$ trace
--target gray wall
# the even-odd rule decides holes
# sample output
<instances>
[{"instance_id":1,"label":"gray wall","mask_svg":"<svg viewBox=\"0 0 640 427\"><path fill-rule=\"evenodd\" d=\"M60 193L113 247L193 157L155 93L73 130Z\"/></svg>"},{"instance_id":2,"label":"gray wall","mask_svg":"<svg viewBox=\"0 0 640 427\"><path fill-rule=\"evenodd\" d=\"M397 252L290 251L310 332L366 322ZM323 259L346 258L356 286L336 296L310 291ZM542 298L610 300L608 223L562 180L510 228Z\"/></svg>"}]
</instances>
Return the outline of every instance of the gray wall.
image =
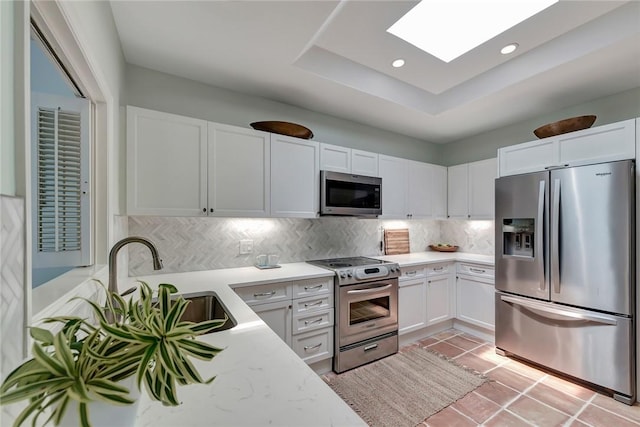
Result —
<instances>
[{"instance_id":1,"label":"gray wall","mask_svg":"<svg viewBox=\"0 0 640 427\"><path fill-rule=\"evenodd\" d=\"M586 103L553 112L468 138L443 145L440 157L443 165L448 166L495 157L498 148L529 141L536 140L533 130L543 125L570 117L595 114L597 118L594 127L632 118L640 117L640 87L631 90L599 99Z\"/></svg>"},{"instance_id":2,"label":"gray wall","mask_svg":"<svg viewBox=\"0 0 640 427\"><path fill-rule=\"evenodd\" d=\"M254 121L277 120L288 121L304 125L313 131L315 140L322 142L432 163L440 164L440 146L431 143L346 120L259 97L251 96L128 64L126 71L126 92L123 104L152 109L222 123L245 127Z\"/></svg>"}]
</instances>

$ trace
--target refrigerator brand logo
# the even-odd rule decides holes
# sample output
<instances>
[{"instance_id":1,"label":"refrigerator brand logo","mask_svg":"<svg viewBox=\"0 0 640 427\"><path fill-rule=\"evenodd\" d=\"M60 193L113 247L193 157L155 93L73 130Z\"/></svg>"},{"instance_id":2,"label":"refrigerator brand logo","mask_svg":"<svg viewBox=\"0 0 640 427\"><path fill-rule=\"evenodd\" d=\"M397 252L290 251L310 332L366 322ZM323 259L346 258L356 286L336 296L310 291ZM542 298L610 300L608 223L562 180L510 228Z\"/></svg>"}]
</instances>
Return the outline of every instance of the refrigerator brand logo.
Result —
<instances>
[{"instance_id":1,"label":"refrigerator brand logo","mask_svg":"<svg viewBox=\"0 0 640 427\"><path fill-rule=\"evenodd\" d=\"M600 177L611 175L613 174L610 172L599 172L601 173L596 173L596 176L602 176Z\"/></svg>"}]
</instances>

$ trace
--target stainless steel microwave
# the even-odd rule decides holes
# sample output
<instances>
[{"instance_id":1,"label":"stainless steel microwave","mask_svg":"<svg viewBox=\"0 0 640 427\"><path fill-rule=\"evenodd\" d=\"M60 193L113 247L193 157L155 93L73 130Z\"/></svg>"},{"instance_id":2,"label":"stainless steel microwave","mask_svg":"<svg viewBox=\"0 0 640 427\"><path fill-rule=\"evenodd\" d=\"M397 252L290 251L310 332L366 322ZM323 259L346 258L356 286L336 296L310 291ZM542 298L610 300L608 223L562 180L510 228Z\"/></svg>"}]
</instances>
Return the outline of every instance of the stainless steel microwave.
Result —
<instances>
[{"instance_id":1,"label":"stainless steel microwave","mask_svg":"<svg viewBox=\"0 0 640 427\"><path fill-rule=\"evenodd\" d=\"M327 171L320 171L320 215L338 215L355 216L374 217L382 214L381 198L382 196L382 178Z\"/></svg>"}]
</instances>

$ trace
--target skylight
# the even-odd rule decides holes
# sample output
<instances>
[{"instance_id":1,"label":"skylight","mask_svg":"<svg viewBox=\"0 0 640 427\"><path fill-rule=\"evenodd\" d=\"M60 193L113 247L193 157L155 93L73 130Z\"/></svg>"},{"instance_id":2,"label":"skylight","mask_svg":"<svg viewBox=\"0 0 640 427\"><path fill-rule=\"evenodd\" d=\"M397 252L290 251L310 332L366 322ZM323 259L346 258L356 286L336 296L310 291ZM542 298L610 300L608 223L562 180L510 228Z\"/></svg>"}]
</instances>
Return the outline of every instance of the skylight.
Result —
<instances>
[{"instance_id":1,"label":"skylight","mask_svg":"<svg viewBox=\"0 0 640 427\"><path fill-rule=\"evenodd\" d=\"M423 0L387 30L390 33L447 63L480 45L501 33L556 3L559 0L501 0L493 1L471 0Z\"/></svg>"}]
</instances>

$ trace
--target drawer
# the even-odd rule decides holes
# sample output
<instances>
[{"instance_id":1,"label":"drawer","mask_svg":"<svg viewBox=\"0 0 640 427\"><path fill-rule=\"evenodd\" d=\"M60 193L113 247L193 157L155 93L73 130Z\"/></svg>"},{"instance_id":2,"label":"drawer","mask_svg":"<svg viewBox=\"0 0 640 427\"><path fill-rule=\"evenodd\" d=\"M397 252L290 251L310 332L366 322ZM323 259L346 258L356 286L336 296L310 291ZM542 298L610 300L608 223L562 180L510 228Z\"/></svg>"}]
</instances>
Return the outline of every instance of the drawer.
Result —
<instances>
[{"instance_id":1,"label":"drawer","mask_svg":"<svg viewBox=\"0 0 640 427\"><path fill-rule=\"evenodd\" d=\"M308 364L333 357L333 327L329 327L314 331L305 333L293 337L292 343L292 347L296 354Z\"/></svg>"},{"instance_id":2,"label":"drawer","mask_svg":"<svg viewBox=\"0 0 640 427\"><path fill-rule=\"evenodd\" d=\"M482 265L474 264L463 263L459 263L457 267L457 271L459 274L463 274L477 277L481 277L493 279L494 277L494 267Z\"/></svg>"},{"instance_id":3,"label":"drawer","mask_svg":"<svg viewBox=\"0 0 640 427\"><path fill-rule=\"evenodd\" d=\"M293 301L293 315L300 315L315 311L328 309L333 308L334 298L333 294L323 294L325 295L320 295L297 299Z\"/></svg>"},{"instance_id":4,"label":"drawer","mask_svg":"<svg viewBox=\"0 0 640 427\"><path fill-rule=\"evenodd\" d=\"M252 286L240 287L235 288L234 290L249 306L269 302L288 300L292 299L292 286L291 282L281 282L269 284Z\"/></svg>"},{"instance_id":5,"label":"drawer","mask_svg":"<svg viewBox=\"0 0 640 427\"><path fill-rule=\"evenodd\" d=\"M293 289L293 298L300 298L315 295L333 293L334 282L333 277L321 277L323 278L307 279L294 282Z\"/></svg>"},{"instance_id":6,"label":"drawer","mask_svg":"<svg viewBox=\"0 0 640 427\"><path fill-rule=\"evenodd\" d=\"M406 267L401 267L400 272L401 270L401 275L398 280L412 279L415 278L425 277L425 265L418 265L420 266Z\"/></svg>"},{"instance_id":7,"label":"drawer","mask_svg":"<svg viewBox=\"0 0 640 427\"><path fill-rule=\"evenodd\" d=\"M292 334L294 335L305 332L332 326L334 322L334 309L326 309L328 310L317 311L298 316L294 316L293 319Z\"/></svg>"},{"instance_id":8,"label":"drawer","mask_svg":"<svg viewBox=\"0 0 640 427\"><path fill-rule=\"evenodd\" d=\"M450 263L439 263L437 264L431 264L427 265L425 269L427 277L428 276L433 276L447 274L451 271L452 264Z\"/></svg>"}]
</instances>

